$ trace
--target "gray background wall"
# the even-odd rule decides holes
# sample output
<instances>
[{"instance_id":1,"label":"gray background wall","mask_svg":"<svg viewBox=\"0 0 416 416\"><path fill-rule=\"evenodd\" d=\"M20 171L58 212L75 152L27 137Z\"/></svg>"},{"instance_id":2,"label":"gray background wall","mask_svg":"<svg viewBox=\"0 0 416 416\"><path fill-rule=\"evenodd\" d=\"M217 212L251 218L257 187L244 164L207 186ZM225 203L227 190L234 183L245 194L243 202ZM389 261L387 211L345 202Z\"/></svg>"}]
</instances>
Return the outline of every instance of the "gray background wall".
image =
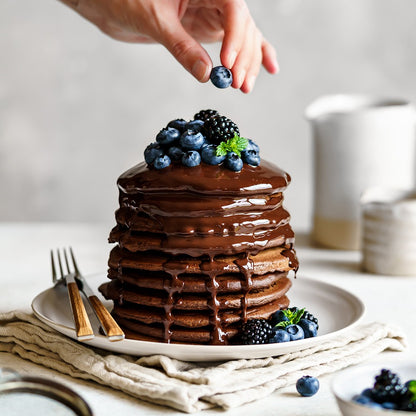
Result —
<instances>
[{"instance_id":1,"label":"gray background wall","mask_svg":"<svg viewBox=\"0 0 416 416\"><path fill-rule=\"evenodd\" d=\"M415 30L416 2L412 0L249 0L248 4L261 30L277 49L281 70L279 76L271 76L262 70L254 91L248 96L231 89L219 90L208 84L198 84L161 46L125 44L112 40L56 0L1 0L0 9L0 221L96 221L112 223L117 201L116 179L120 173L141 160L144 148L167 121L177 117L190 118L200 109L214 108L236 121L243 135L255 139L261 146L262 154L289 172L294 180L286 194L286 205L292 214L292 223L296 229L310 226L312 199L312 144L307 123L303 116L304 108L317 96L328 93L353 92L400 96L416 101L416 35ZM214 64L219 64L219 46L207 46L213 57Z\"/></svg>"}]
</instances>

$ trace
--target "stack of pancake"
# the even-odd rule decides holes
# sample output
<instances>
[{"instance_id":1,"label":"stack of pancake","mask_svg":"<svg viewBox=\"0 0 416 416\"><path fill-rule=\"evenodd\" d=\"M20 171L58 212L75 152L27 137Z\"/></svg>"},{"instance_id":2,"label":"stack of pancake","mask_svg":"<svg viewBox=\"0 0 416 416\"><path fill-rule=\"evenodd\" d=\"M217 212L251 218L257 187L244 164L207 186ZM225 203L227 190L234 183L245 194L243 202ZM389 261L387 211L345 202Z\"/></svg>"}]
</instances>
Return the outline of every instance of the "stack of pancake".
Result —
<instances>
[{"instance_id":1,"label":"stack of pancake","mask_svg":"<svg viewBox=\"0 0 416 416\"><path fill-rule=\"evenodd\" d=\"M283 192L290 182L290 176L275 166L263 160L260 166L245 165L239 173L221 167L204 164L191 168L180 165L172 165L162 170L157 170L142 163L122 174L118 180L120 206L116 213L116 227L111 231L109 242L118 244L110 252L108 281L99 287L105 297L114 301L113 315L129 338L154 341L205 344L232 344L243 322L255 318L268 318L274 311L288 307L289 301L286 294L292 283L287 273L297 270L298 264L293 246L294 234L289 223L290 215L282 206Z\"/></svg>"}]
</instances>

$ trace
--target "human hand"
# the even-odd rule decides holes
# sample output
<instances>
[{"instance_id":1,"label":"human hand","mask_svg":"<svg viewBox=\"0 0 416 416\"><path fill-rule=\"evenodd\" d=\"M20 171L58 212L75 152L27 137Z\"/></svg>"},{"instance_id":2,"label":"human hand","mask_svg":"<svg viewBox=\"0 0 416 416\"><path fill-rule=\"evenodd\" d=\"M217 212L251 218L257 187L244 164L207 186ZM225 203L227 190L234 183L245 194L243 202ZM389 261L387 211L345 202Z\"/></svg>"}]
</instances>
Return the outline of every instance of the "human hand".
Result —
<instances>
[{"instance_id":1,"label":"human hand","mask_svg":"<svg viewBox=\"0 0 416 416\"><path fill-rule=\"evenodd\" d=\"M222 41L220 56L222 65L232 70L233 78L232 86L246 93L251 92L262 64L269 73L278 73L278 65L275 51L256 26L244 0L61 0L113 38L121 41L142 43L157 42L165 46L176 59L200 82L208 82L213 62L200 43Z\"/></svg>"}]
</instances>

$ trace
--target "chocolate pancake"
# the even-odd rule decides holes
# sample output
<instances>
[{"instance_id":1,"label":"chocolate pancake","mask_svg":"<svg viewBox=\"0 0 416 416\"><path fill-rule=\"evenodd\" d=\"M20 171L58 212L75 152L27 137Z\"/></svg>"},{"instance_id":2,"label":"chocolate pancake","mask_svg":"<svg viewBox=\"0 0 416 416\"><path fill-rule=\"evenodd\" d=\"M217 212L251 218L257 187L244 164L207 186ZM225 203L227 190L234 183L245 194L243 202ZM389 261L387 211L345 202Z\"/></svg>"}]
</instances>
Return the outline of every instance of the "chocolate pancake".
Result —
<instances>
[{"instance_id":1,"label":"chocolate pancake","mask_svg":"<svg viewBox=\"0 0 416 416\"><path fill-rule=\"evenodd\" d=\"M100 290L106 298L114 301L113 315L129 336L135 339L193 343L228 344L235 337L242 323L253 318L267 318L274 312L289 305L287 293L292 285L287 273L297 270L298 264L293 246L294 234L289 224L290 216L283 206L283 192L290 183L290 176L272 164L263 160L259 166L245 165L239 173L220 166L204 164L191 168L175 163L160 171L141 163L122 174L118 180L120 206L115 215L117 224L110 234L109 241L117 244L110 253L108 277L110 281L100 286Z\"/></svg>"}]
</instances>

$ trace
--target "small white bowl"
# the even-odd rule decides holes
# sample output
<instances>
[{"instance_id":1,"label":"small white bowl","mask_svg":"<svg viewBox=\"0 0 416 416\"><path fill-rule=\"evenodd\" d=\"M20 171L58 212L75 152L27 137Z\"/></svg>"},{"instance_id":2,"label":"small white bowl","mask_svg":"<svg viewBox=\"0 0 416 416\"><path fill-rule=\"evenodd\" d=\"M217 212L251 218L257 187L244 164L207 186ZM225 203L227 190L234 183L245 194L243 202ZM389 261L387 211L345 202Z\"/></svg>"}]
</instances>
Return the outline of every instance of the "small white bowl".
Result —
<instances>
[{"instance_id":1,"label":"small white bowl","mask_svg":"<svg viewBox=\"0 0 416 416\"><path fill-rule=\"evenodd\" d=\"M373 386L375 377L384 368L389 369L397 374L403 383L411 379L416 379L416 362L383 362L351 367L342 371L332 379L332 390L336 398L339 407L343 416L379 416L384 413L391 415L403 416L413 414L409 412L393 410L376 409L353 402L352 399L355 395L359 394L365 389Z\"/></svg>"}]
</instances>

